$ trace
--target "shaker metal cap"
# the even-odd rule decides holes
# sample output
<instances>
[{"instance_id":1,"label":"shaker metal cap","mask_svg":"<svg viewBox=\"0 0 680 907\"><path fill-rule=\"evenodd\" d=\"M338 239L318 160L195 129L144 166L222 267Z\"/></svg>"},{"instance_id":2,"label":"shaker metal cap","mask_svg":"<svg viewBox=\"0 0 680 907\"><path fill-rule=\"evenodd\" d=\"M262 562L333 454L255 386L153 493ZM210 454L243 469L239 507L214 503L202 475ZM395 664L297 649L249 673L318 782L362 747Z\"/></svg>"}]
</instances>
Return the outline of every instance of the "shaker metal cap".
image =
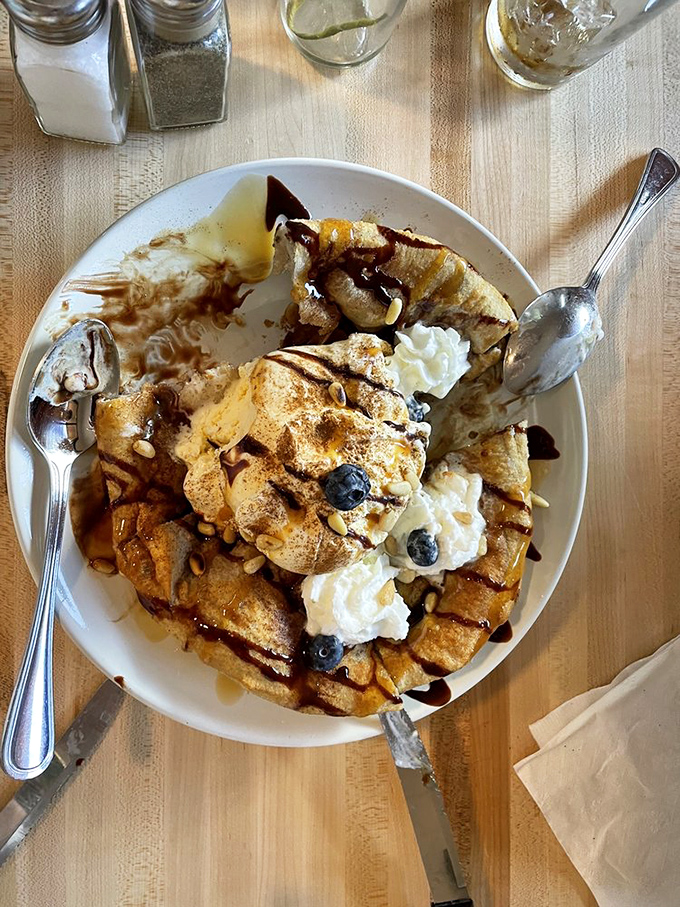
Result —
<instances>
[{"instance_id":1,"label":"shaker metal cap","mask_svg":"<svg viewBox=\"0 0 680 907\"><path fill-rule=\"evenodd\" d=\"M223 4L223 0L129 0L135 13L150 30L170 40L190 37L194 30L200 30L211 22Z\"/></svg>"},{"instance_id":2,"label":"shaker metal cap","mask_svg":"<svg viewBox=\"0 0 680 907\"><path fill-rule=\"evenodd\" d=\"M13 22L18 29L42 42L57 45L65 45L75 43L84 39L94 32L100 24L106 8L106 0L2 0Z\"/></svg>"}]
</instances>

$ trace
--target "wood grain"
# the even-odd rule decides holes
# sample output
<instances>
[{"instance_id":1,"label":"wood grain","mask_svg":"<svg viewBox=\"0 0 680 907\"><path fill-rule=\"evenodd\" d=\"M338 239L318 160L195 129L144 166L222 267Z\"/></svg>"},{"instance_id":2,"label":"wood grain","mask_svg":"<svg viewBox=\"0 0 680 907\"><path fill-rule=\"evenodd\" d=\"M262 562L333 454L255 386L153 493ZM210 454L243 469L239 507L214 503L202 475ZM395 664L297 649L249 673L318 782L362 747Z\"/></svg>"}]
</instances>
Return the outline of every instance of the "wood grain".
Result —
<instances>
[{"instance_id":1,"label":"wood grain","mask_svg":"<svg viewBox=\"0 0 680 907\"><path fill-rule=\"evenodd\" d=\"M680 153L680 17L669 11L587 73L551 94L523 93L502 80L482 43L484 4L478 0L411 0L386 54L354 72L328 73L309 65L286 40L273 3L230 2L234 49L227 124L164 135L148 133L137 97L129 136L123 148L94 148L43 137L11 73L5 14L0 18L0 288L4 320L0 340L0 398L4 410L23 343L46 296L67 266L113 220L161 188L215 166L256 158L303 154L339 158L382 167L431 187L461 205L490 228L545 286L580 280L612 230L636 183L644 155L656 144ZM534 748L527 725L572 695L603 682L680 631L680 535L676 524L680 493L680 205L676 196L637 233L601 290L607 337L582 374L591 435L591 477L582 527L566 572L548 607L522 644L492 676L422 726L444 792L476 907L570 907L595 903L511 767ZM210 738L160 717L131 699L89 766L0 873L1 907L184 907L191 904L278 907L413 907L429 904L427 886L395 773L382 739L326 750L291 751L257 748ZM4 486L0 508L0 713L5 711L30 620L35 591L15 539ZM58 730L63 730L100 682L97 672L58 628L55 657ZM0 804L12 795L14 784L0 779Z\"/></svg>"}]
</instances>

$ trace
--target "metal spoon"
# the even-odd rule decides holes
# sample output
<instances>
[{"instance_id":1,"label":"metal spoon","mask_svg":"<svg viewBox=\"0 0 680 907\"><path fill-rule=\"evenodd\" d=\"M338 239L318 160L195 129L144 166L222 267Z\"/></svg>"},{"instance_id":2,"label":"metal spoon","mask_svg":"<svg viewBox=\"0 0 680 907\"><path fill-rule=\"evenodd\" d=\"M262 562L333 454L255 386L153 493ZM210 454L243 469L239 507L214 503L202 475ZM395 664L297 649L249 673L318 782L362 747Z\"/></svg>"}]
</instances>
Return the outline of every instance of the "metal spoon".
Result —
<instances>
[{"instance_id":1,"label":"metal spoon","mask_svg":"<svg viewBox=\"0 0 680 907\"><path fill-rule=\"evenodd\" d=\"M118 352L112 334L103 322L90 319L79 322L63 334L49 350L36 370L29 393L27 414L28 428L34 442L47 461L50 475L50 492L43 567L33 623L6 719L2 744L2 760L5 771L14 778L24 780L40 775L51 761L54 749L54 718L52 672L52 645L55 595L68 496L71 466L77 457L94 443L94 396L98 394L118 394L120 371Z\"/></svg>"},{"instance_id":2,"label":"metal spoon","mask_svg":"<svg viewBox=\"0 0 680 907\"><path fill-rule=\"evenodd\" d=\"M582 286L556 288L541 294L520 314L518 331L511 336L506 349L503 371L504 386L513 394L519 396L542 393L558 385L573 375L586 359L603 335L602 324L595 296L600 281L629 236L652 208L679 178L680 167L666 151L656 148L650 154L636 192L613 236Z\"/></svg>"}]
</instances>

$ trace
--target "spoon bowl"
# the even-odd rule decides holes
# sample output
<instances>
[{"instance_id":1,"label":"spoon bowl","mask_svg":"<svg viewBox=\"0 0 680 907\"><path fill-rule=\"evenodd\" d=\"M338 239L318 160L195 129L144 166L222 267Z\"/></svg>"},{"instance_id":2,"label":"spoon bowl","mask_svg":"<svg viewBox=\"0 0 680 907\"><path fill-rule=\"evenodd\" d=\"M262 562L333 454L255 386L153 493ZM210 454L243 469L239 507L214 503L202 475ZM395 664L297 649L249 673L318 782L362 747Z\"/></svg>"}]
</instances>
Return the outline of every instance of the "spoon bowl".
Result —
<instances>
[{"instance_id":1,"label":"spoon bowl","mask_svg":"<svg viewBox=\"0 0 680 907\"><path fill-rule=\"evenodd\" d=\"M25 780L41 774L51 762L54 749L54 713L52 679L52 643L54 616L54 603L72 465L79 454L94 444L94 407L96 394L118 394L120 375L118 352L111 332L104 323L95 319L88 319L78 323L63 334L48 351L36 370L28 396L27 419L30 435L49 466L50 490L43 568L32 626L6 719L2 744L2 758L4 770L14 779Z\"/></svg>"},{"instance_id":2,"label":"spoon bowl","mask_svg":"<svg viewBox=\"0 0 680 907\"><path fill-rule=\"evenodd\" d=\"M521 395L543 393L567 379L583 364L603 335L601 319L594 292L587 287L560 287L546 292L535 299L520 316L518 331L511 336L506 349L504 368L504 385L512 394Z\"/></svg>"},{"instance_id":3,"label":"spoon bowl","mask_svg":"<svg viewBox=\"0 0 680 907\"><path fill-rule=\"evenodd\" d=\"M91 447L95 440L93 417L94 413L93 396L117 394L120 377L119 355L114 339L107 325L96 319L87 319L77 323L62 335L48 351L36 370L29 392L27 412L27 424L32 440L44 456L75 459L80 453Z\"/></svg>"}]
</instances>

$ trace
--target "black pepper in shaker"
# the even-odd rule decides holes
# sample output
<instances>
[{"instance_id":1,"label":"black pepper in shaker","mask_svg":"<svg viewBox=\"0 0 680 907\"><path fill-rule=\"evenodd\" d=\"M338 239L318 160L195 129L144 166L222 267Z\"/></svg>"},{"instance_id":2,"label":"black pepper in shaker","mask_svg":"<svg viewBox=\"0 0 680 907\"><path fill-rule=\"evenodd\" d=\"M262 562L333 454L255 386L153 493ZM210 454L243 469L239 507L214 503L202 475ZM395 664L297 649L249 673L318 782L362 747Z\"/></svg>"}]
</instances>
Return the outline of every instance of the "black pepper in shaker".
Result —
<instances>
[{"instance_id":1,"label":"black pepper in shaker","mask_svg":"<svg viewBox=\"0 0 680 907\"><path fill-rule=\"evenodd\" d=\"M130 28L150 126L155 130L208 124L225 120L227 113L226 94L231 45L228 15L225 0L127 0Z\"/></svg>"}]
</instances>

